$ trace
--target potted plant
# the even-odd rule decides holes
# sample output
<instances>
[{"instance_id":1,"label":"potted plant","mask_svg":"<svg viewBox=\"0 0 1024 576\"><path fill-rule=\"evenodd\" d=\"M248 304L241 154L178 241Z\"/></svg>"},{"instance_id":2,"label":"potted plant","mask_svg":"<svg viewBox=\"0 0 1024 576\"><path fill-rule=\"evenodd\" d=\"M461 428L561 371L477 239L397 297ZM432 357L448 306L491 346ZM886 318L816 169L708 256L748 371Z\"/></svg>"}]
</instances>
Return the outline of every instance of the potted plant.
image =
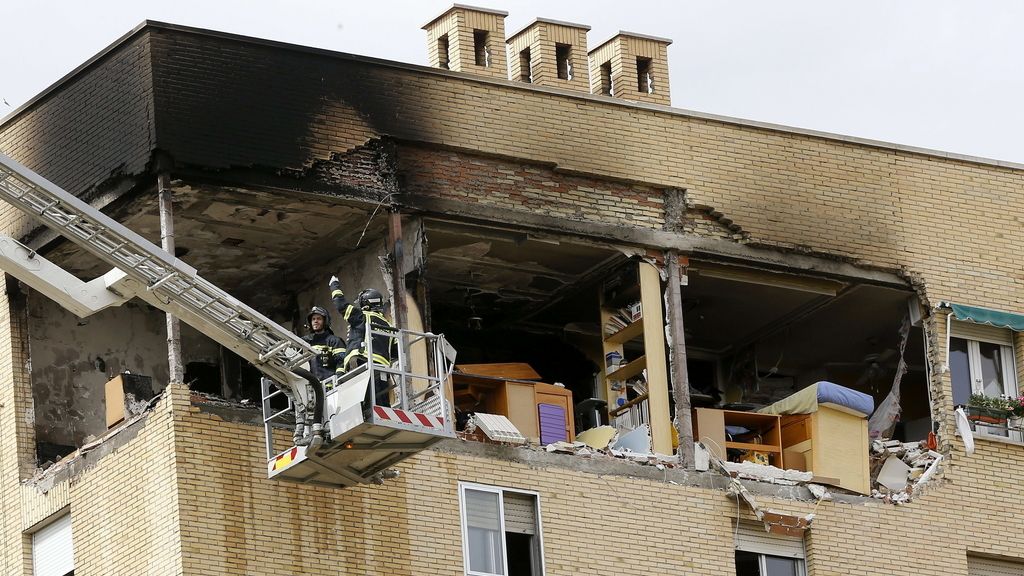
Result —
<instances>
[{"instance_id":1,"label":"potted plant","mask_svg":"<svg viewBox=\"0 0 1024 576\"><path fill-rule=\"evenodd\" d=\"M967 405L967 414L969 420L990 424L1005 425L1009 417L1017 410L1024 416L1024 405L1020 404L1020 399L1009 399L1004 397L988 396L981 394L972 394Z\"/></svg>"}]
</instances>

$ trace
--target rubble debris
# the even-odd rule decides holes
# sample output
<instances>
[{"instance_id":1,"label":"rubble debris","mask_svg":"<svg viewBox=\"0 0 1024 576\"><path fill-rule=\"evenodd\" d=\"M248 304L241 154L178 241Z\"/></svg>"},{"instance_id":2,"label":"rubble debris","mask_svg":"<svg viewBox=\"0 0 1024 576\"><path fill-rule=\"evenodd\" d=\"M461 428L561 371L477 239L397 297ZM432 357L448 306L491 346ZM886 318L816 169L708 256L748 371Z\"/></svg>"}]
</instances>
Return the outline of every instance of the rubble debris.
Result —
<instances>
[{"instance_id":1,"label":"rubble debris","mask_svg":"<svg viewBox=\"0 0 1024 576\"><path fill-rule=\"evenodd\" d=\"M818 484L810 483L806 485L807 488L816 499L820 501L823 500L828 501L832 500L832 495L825 486L820 485Z\"/></svg>"},{"instance_id":2,"label":"rubble debris","mask_svg":"<svg viewBox=\"0 0 1024 576\"><path fill-rule=\"evenodd\" d=\"M796 485L810 482L814 477L813 472L807 472L795 470L784 470L773 466L757 464L752 462L723 462L724 468L729 472L741 478L756 480L782 485Z\"/></svg>"},{"instance_id":3,"label":"rubble debris","mask_svg":"<svg viewBox=\"0 0 1024 576\"><path fill-rule=\"evenodd\" d=\"M710 469L710 451L702 444L696 441L694 449L694 453L695 469L698 471L706 471Z\"/></svg>"},{"instance_id":4,"label":"rubble debris","mask_svg":"<svg viewBox=\"0 0 1024 576\"><path fill-rule=\"evenodd\" d=\"M897 440L874 440L871 444L871 465L872 475L877 485L876 489L872 490L871 496L894 504L911 502L913 495L921 493L922 489L935 475L943 458L942 454L928 448L926 441L904 443Z\"/></svg>"},{"instance_id":5,"label":"rubble debris","mask_svg":"<svg viewBox=\"0 0 1024 576\"><path fill-rule=\"evenodd\" d=\"M880 485L884 486L893 492L898 492L902 491L906 488L911 467L906 464L897 456L891 454L886 460L876 480Z\"/></svg>"},{"instance_id":6,"label":"rubble debris","mask_svg":"<svg viewBox=\"0 0 1024 576\"><path fill-rule=\"evenodd\" d=\"M650 430L648 424L643 424L633 430L621 435L612 447L613 451L615 450L640 454L652 454L651 445Z\"/></svg>"},{"instance_id":7,"label":"rubble debris","mask_svg":"<svg viewBox=\"0 0 1024 576\"><path fill-rule=\"evenodd\" d=\"M762 510L749 492L729 470L728 464L715 455L709 453L712 467L729 478L729 493L744 501L751 509L757 519L763 523L767 532L789 536L802 537L804 532L809 529L814 518L813 512L804 516L797 516L770 510Z\"/></svg>"},{"instance_id":8,"label":"rubble debris","mask_svg":"<svg viewBox=\"0 0 1024 576\"><path fill-rule=\"evenodd\" d=\"M591 448L598 450L602 450L608 447L618 432L613 426L600 426L598 427L589 429L582 432L576 436L576 440L585 444Z\"/></svg>"}]
</instances>

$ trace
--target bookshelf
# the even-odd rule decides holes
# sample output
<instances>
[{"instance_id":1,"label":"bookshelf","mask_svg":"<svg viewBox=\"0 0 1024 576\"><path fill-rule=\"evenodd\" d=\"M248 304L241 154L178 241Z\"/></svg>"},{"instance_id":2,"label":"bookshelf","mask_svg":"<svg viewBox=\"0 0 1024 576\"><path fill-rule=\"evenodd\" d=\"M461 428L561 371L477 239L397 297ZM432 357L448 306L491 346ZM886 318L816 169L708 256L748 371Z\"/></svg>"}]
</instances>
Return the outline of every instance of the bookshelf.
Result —
<instances>
[{"instance_id":1,"label":"bookshelf","mask_svg":"<svg viewBox=\"0 0 1024 576\"><path fill-rule=\"evenodd\" d=\"M643 377L646 369L646 382L644 386L647 394L653 448L658 453L669 454L673 452L668 396L668 379L662 311L662 294L660 276L656 267L644 261L631 261L610 278L601 288L600 296L603 357L607 360L603 366L604 391L609 410L615 410L620 404L628 401L627 382ZM618 355L622 362L616 369L610 369L607 362L608 355Z\"/></svg>"}]
</instances>

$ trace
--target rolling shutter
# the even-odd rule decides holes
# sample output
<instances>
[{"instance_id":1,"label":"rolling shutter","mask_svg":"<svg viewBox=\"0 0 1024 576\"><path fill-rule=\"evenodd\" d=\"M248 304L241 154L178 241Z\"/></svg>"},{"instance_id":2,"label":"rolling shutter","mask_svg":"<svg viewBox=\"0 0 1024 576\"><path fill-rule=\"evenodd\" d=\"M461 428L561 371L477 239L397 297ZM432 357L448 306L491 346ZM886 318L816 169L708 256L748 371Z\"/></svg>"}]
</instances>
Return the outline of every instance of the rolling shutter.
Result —
<instances>
[{"instance_id":1,"label":"rolling shutter","mask_svg":"<svg viewBox=\"0 0 1024 576\"><path fill-rule=\"evenodd\" d=\"M736 550L773 556L792 558L805 558L803 539L774 534L767 532L761 523L740 522L736 537Z\"/></svg>"},{"instance_id":2,"label":"rolling shutter","mask_svg":"<svg viewBox=\"0 0 1024 576\"><path fill-rule=\"evenodd\" d=\"M972 556L968 556L968 576L1024 576L1024 563L1012 562Z\"/></svg>"},{"instance_id":3,"label":"rolling shutter","mask_svg":"<svg viewBox=\"0 0 1024 576\"><path fill-rule=\"evenodd\" d=\"M500 530L499 520L498 493L489 492L467 489L465 493L466 517L468 527L494 531Z\"/></svg>"},{"instance_id":4,"label":"rolling shutter","mask_svg":"<svg viewBox=\"0 0 1024 576\"><path fill-rule=\"evenodd\" d=\"M1012 332L1008 329L982 324L975 323L970 321L955 321L951 323L951 336L967 339L994 343L1004 345L1012 345Z\"/></svg>"},{"instance_id":5,"label":"rolling shutter","mask_svg":"<svg viewBox=\"0 0 1024 576\"><path fill-rule=\"evenodd\" d=\"M536 533L536 499L533 495L510 492L503 492L504 508L505 532L533 535Z\"/></svg>"},{"instance_id":6,"label":"rolling shutter","mask_svg":"<svg viewBox=\"0 0 1024 576\"><path fill-rule=\"evenodd\" d=\"M74 557L73 552L70 514L65 514L60 518L32 535L33 557L33 576L64 576L74 571Z\"/></svg>"}]
</instances>

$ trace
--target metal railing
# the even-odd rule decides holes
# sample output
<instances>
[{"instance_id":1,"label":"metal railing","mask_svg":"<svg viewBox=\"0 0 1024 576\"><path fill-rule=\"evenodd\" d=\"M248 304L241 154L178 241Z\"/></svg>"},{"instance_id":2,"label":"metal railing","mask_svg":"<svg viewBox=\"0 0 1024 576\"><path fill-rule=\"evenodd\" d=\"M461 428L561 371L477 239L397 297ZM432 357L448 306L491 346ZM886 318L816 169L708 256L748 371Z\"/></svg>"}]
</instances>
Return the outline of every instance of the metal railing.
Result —
<instances>
[{"instance_id":1,"label":"metal railing","mask_svg":"<svg viewBox=\"0 0 1024 576\"><path fill-rule=\"evenodd\" d=\"M366 324L366 357L373 358L372 337L379 336L396 339L397 358L393 358L389 367L371 361L321 382L328 394L337 393L345 384L365 375L368 379L368 385L374 387L369 395L369 406L363 406L370 413L378 403L378 398L388 398L386 408L438 417L449 432L453 429L454 419L450 376L454 366L455 352L443 335L409 330L378 327ZM262 388L262 402L268 461L277 453L273 446L272 430L275 424L281 426L290 425L291 406L277 410L272 406L273 400L282 393L264 378ZM322 421L327 422L332 414L324 413Z\"/></svg>"}]
</instances>

